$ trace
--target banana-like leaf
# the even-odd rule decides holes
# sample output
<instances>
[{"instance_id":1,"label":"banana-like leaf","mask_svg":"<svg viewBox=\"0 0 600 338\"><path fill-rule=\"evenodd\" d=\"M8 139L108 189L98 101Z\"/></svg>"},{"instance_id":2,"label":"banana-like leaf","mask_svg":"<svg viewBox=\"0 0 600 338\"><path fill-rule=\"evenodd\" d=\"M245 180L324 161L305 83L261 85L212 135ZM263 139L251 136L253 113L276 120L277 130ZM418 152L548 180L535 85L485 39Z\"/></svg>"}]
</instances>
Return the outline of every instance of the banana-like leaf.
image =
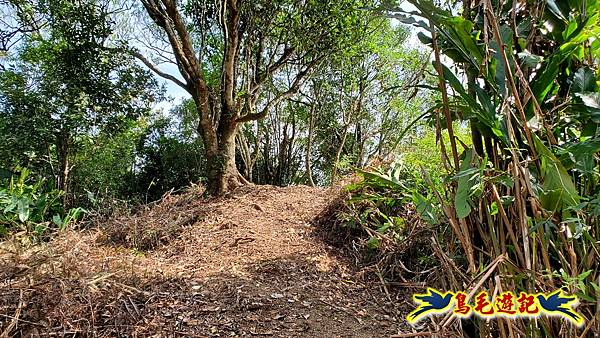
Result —
<instances>
[{"instance_id":1,"label":"banana-like leaf","mask_svg":"<svg viewBox=\"0 0 600 338\"><path fill-rule=\"evenodd\" d=\"M503 127L496 114L496 106L484 90L480 88L478 84L474 84L473 88L476 93L476 97L468 94L463 86L450 69L444 65L442 65L445 79L448 83L459 95L467 104L477 123L489 128L495 137L508 145L507 133L503 131Z\"/></svg>"},{"instance_id":2,"label":"banana-like leaf","mask_svg":"<svg viewBox=\"0 0 600 338\"><path fill-rule=\"evenodd\" d=\"M399 190L401 191L407 189L399 180L387 175L374 172L359 170L358 172L363 176L365 180L369 180L383 188L387 188L395 190Z\"/></svg>"},{"instance_id":3,"label":"banana-like leaf","mask_svg":"<svg viewBox=\"0 0 600 338\"><path fill-rule=\"evenodd\" d=\"M489 43L490 49L493 50L493 58L490 62L493 67L490 70L489 74L482 74L490 85L491 89L495 92L501 94L503 98L508 98L510 92L507 88L506 79L506 72L507 74L505 63L501 53L501 50L496 40L490 40ZM513 51L513 30L507 25L502 25L500 28L500 33L503 44L504 42L505 51L507 55L511 55ZM510 72L514 74L515 65L513 59L509 57L508 60Z\"/></svg>"}]
</instances>

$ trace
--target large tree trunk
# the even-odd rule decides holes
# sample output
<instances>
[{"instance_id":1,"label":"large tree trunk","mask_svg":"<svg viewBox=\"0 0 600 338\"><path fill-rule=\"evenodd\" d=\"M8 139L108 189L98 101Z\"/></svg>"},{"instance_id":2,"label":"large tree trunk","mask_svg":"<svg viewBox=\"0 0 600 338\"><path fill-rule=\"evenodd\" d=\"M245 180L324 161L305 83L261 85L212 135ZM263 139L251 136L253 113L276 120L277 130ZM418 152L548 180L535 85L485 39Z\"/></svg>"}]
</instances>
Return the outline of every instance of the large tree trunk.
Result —
<instances>
[{"instance_id":1,"label":"large tree trunk","mask_svg":"<svg viewBox=\"0 0 600 338\"><path fill-rule=\"evenodd\" d=\"M208 178L207 187L209 193L213 195L222 195L242 184L241 176L238 172L235 159L236 149L236 141L237 125L233 120L223 124L217 132L208 116L214 116L214 110L222 110L219 106L214 104L211 100L202 100L200 94L195 100L200 120L198 128L204 142L205 156L207 160L207 174ZM220 111L221 114L229 114L225 111ZM205 94L204 97L211 97ZM228 109L224 106L224 110Z\"/></svg>"},{"instance_id":2,"label":"large tree trunk","mask_svg":"<svg viewBox=\"0 0 600 338\"><path fill-rule=\"evenodd\" d=\"M235 151L236 147L235 142L235 133L232 133L222 138L216 153L206 153L206 155L208 166L207 170L208 176L208 183L207 188L210 193L220 195L236 188L243 184L236 166L235 157Z\"/></svg>"}]
</instances>

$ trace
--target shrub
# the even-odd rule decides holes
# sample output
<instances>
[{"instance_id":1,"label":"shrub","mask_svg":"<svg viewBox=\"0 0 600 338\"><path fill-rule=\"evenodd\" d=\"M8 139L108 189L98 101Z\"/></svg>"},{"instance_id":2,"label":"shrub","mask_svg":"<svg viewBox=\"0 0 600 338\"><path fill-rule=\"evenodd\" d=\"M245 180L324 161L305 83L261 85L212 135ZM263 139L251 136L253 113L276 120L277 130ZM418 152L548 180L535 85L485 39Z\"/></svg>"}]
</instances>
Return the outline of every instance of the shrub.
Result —
<instances>
[{"instance_id":1,"label":"shrub","mask_svg":"<svg viewBox=\"0 0 600 338\"><path fill-rule=\"evenodd\" d=\"M4 236L13 231L24 231L28 234L34 234L38 236L44 235L48 229L55 228L62 230L82 216L86 210L79 208L75 208L65 211L62 206L61 199L63 192L59 190L49 188L50 184L44 179L37 180L28 180L29 170L21 169L19 174L5 175L9 177L0 180L0 236Z\"/></svg>"}]
</instances>

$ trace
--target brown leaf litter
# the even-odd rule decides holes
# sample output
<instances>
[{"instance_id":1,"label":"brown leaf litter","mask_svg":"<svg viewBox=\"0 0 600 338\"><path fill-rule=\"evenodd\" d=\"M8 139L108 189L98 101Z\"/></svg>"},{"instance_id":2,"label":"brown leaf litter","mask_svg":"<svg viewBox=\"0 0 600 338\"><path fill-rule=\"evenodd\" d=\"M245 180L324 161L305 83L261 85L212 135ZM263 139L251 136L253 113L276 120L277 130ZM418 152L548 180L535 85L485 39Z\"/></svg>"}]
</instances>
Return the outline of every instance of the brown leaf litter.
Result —
<instances>
[{"instance_id":1,"label":"brown leaf litter","mask_svg":"<svg viewBox=\"0 0 600 338\"><path fill-rule=\"evenodd\" d=\"M225 198L205 200L198 189L176 196L167 195L162 201L131 216L118 217L85 231L75 230L66 231L47 244L25 249L7 241L0 248L0 336L28 336L229 337L386 337L406 327L394 301L386 294L378 281L366 281L340 250L319 239L314 220L338 195L337 190L296 186L282 188L270 186L244 186Z\"/></svg>"}]
</instances>

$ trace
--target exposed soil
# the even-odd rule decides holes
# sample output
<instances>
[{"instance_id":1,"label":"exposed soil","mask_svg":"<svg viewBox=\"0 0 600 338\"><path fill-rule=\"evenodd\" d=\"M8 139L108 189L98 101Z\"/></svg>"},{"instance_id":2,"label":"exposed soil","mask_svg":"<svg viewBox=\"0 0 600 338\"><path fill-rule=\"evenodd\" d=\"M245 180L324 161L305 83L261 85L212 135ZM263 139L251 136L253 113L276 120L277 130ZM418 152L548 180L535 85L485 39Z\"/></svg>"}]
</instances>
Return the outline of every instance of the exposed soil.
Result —
<instances>
[{"instance_id":1,"label":"exposed soil","mask_svg":"<svg viewBox=\"0 0 600 338\"><path fill-rule=\"evenodd\" d=\"M314 221L337 196L336 190L305 187L244 186L223 199L203 200L199 189L177 196L167 196L161 202L134 215L111 220L85 231L67 231L45 245L22 251L16 244L5 243L0 250L0 335L24 336L37 335L147 336L232 337L242 336L301 337L387 337L407 327L394 304L377 280L367 282L342 251L321 240Z\"/></svg>"}]
</instances>

